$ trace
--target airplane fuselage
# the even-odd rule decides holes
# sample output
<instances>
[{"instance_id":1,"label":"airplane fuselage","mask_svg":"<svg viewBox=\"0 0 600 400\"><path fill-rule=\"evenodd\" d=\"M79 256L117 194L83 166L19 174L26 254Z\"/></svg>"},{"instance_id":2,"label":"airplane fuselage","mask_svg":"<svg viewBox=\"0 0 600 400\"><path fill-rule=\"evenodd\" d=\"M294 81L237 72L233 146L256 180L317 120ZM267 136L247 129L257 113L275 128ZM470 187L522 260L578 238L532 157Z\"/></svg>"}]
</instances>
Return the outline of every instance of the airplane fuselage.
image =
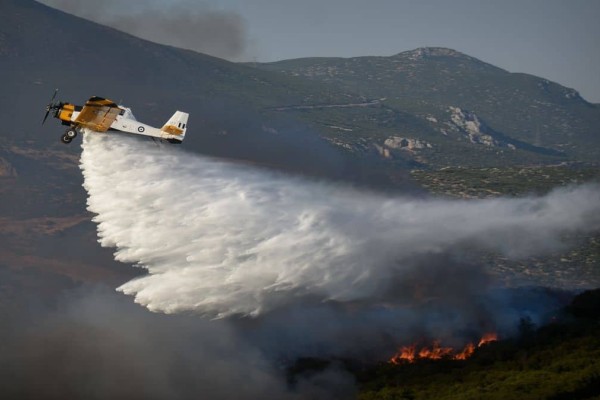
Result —
<instances>
[{"instance_id":1,"label":"airplane fuselage","mask_svg":"<svg viewBox=\"0 0 600 400\"><path fill-rule=\"evenodd\" d=\"M94 126L90 126L89 118L81 120L80 116L84 107L75 105L70 103L62 103L60 108L56 109L55 118L60 119L62 124L73 128L80 132L85 128L100 132L113 131L117 131L153 137L161 139L167 140L173 143L179 143L183 141L186 129L188 114L179 111L160 129L151 126L137 121L130 109L125 107L119 106L112 109L108 112L101 110L93 110L94 116ZM115 109L118 109L118 114L114 113Z\"/></svg>"},{"instance_id":2,"label":"airplane fuselage","mask_svg":"<svg viewBox=\"0 0 600 400\"><path fill-rule=\"evenodd\" d=\"M109 99L93 96L82 107L71 103L54 102L59 89L56 89L49 103L46 107L46 113L42 121L42 126L51 112L53 112L53 116L69 127L60 139L64 143L69 143L80 133L85 129L96 132L116 131L167 140L172 143L181 143L184 139L186 133L189 114L181 111L176 111L161 129L137 121L130 109L119 105Z\"/></svg>"}]
</instances>

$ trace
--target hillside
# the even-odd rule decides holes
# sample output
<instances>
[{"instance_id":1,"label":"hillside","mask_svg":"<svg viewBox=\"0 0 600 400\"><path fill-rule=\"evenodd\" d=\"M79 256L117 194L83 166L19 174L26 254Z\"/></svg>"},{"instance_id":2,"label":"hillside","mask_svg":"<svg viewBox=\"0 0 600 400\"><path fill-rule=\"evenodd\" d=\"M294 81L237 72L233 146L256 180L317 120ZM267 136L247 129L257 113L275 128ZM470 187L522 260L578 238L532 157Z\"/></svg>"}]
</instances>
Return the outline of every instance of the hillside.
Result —
<instances>
[{"instance_id":1,"label":"hillside","mask_svg":"<svg viewBox=\"0 0 600 400\"><path fill-rule=\"evenodd\" d=\"M361 386L360 400L383 399L505 399L509 398L558 400L597 399L600 395L600 365L598 361L600 347L598 317L600 288L577 295L570 306L556 312L553 322L538 328L525 319L520 322L518 337L490 343L477 349L473 357L464 361L442 360L422 360L413 364L403 363L396 365L389 363L366 369L356 373Z\"/></svg>"},{"instance_id":2,"label":"hillside","mask_svg":"<svg viewBox=\"0 0 600 400\"><path fill-rule=\"evenodd\" d=\"M600 348L600 329L599 320L600 288L578 294L556 293L552 295L564 297L561 307L553 310L538 326L525 316L515 323L515 334L504 339L491 334L489 342L480 342L465 359L456 359L452 357L454 349L442 346L437 349L451 351L450 355L420 351L415 358L395 358L376 364L361 363L348 359L332 359L308 358L300 359L287 370L289 380L293 382L335 365L352 373L357 381L359 400L405 400L438 399L442 400L493 399L572 400L598 399L600 395L600 366L598 359ZM401 350L418 350L422 346L408 345ZM530 294L540 289L528 288Z\"/></svg>"},{"instance_id":3,"label":"hillside","mask_svg":"<svg viewBox=\"0 0 600 400\"><path fill-rule=\"evenodd\" d=\"M429 142L433 147L416 148L414 152L427 164L474 165L489 165L495 161L499 164L536 162L553 158L566 160L595 161L600 157L600 107L584 100L576 91L539 77L506 71L454 50L442 48L421 48L388 57L323 58L308 58L252 65L259 69L283 73L291 77L302 77L313 81L334 84L342 90L353 92L370 99L379 99L381 112L378 118L382 130L370 133L373 139L385 147L385 141L390 136L401 136ZM336 139L354 147L363 130L358 119L349 114L336 118L323 115L323 125L338 123L345 129ZM395 115L408 115L412 118L391 118ZM386 146L393 151L393 144Z\"/></svg>"}]
</instances>

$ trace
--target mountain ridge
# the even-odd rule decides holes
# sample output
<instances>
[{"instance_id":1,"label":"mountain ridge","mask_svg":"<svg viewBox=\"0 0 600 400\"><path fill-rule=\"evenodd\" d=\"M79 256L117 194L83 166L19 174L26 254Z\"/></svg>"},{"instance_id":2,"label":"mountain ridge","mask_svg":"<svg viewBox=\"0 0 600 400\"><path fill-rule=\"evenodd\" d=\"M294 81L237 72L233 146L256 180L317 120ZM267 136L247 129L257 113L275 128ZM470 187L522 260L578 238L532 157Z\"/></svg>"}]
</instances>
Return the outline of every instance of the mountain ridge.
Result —
<instances>
[{"instance_id":1,"label":"mountain ridge","mask_svg":"<svg viewBox=\"0 0 600 400\"><path fill-rule=\"evenodd\" d=\"M552 151L565 154L566 158L593 162L598 159L600 108L582 98L577 91L529 74L510 72L452 49L437 47L415 49L390 56L339 58L311 58L288 60L270 63L252 63L254 67L334 85L342 90L351 91L368 98L384 99L383 104L393 110L406 112L430 121L431 128L441 133L445 130L444 125L450 121L453 108L459 108L477 116L495 131L507 137ZM415 139L425 139L426 133L422 130ZM442 124L436 124L436 120L444 120Z\"/></svg>"}]
</instances>

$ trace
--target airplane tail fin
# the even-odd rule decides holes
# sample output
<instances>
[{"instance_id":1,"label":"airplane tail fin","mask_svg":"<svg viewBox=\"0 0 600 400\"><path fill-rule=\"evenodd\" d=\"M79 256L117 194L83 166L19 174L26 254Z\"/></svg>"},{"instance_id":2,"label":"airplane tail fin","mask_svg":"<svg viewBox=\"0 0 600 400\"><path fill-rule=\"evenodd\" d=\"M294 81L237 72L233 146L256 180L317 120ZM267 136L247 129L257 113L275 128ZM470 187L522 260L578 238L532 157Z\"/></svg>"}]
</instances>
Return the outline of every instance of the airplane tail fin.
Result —
<instances>
[{"instance_id":1,"label":"airplane tail fin","mask_svg":"<svg viewBox=\"0 0 600 400\"><path fill-rule=\"evenodd\" d=\"M181 142L184 138L186 133L189 114L181 111L176 111L175 113L169 120L160 130L172 136L169 141L172 139Z\"/></svg>"}]
</instances>

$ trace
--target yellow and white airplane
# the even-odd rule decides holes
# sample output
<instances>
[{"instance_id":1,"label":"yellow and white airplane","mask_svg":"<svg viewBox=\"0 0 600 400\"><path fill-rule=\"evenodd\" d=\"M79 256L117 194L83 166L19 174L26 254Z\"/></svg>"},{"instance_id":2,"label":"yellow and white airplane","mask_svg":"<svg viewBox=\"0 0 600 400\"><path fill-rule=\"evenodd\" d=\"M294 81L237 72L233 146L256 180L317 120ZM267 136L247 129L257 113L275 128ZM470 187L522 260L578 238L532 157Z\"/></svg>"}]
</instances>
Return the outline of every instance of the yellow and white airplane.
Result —
<instances>
[{"instance_id":1,"label":"yellow and white airplane","mask_svg":"<svg viewBox=\"0 0 600 400\"><path fill-rule=\"evenodd\" d=\"M84 106L78 106L70 103L54 102L59 89L56 89L52 98L46 109L46 113L42 123L44 124L50 112L54 112L53 116L60 120L62 124L69 127L61 137L61 141L66 144L70 143L85 128L98 132L117 131L167 140L172 143L182 143L186 133L189 114L177 110L164 126L160 129L138 122L129 108L121 106L110 100L94 96L87 101Z\"/></svg>"}]
</instances>

